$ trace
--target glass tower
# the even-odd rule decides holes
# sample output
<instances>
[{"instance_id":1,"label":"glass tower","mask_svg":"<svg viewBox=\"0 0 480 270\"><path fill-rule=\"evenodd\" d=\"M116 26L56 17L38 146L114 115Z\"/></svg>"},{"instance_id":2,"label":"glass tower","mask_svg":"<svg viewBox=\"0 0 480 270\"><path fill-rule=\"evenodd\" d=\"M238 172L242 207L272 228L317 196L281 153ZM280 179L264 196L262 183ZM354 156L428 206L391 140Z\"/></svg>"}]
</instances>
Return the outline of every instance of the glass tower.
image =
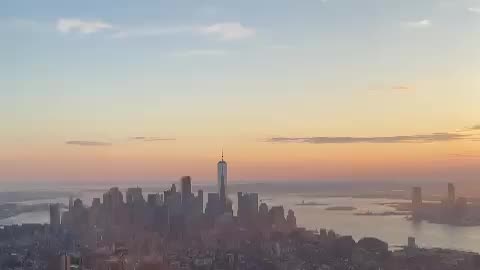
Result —
<instances>
[{"instance_id":1,"label":"glass tower","mask_svg":"<svg viewBox=\"0 0 480 270\"><path fill-rule=\"evenodd\" d=\"M217 165L218 175L218 190L220 201L222 205L222 208L225 209L226 205L226 198L227 178L227 163L224 161L223 156L223 149L222 151L222 157L221 161L219 161Z\"/></svg>"}]
</instances>

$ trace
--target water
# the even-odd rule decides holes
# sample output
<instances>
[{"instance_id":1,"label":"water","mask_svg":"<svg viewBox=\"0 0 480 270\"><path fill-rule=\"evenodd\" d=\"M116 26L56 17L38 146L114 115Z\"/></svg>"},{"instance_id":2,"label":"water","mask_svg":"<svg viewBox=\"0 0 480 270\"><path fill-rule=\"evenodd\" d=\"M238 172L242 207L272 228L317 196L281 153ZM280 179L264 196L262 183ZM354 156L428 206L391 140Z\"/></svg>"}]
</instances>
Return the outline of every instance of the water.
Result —
<instances>
[{"instance_id":1,"label":"water","mask_svg":"<svg viewBox=\"0 0 480 270\"><path fill-rule=\"evenodd\" d=\"M332 229L338 233L344 235L351 235L357 240L367 236L376 237L387 242L392 246L401 245L406 245L408 236L415 237L418 245L424 247L437 247L448 248L480 252L480 227L458 227L449 225L433 224L426 222L416 223L408 220L403 216L363 216L353 215L354 212L364 212L368 211L377 212L391 211L395 209L381 205L377 203L393 202L407 202L400 200L372 199L340 198L317 198L313 199L293 194L278 196L272 196L270 201L266 203L270 205L284 205L285 209L294 209L297 220L297 225L312 229L318 229L323 228ZM336 211L324 210L330 206L353 206L359 210L353 211ZM304 200L309 202L324 203L331 204L328 206L301 206L295 205Z\"/></svg>"},{"instance_id":2,"label":"water","mask_svg":"<svg viewBox=\"0 0 480 270\"><path fill-rule=\"evenodd\" d=\"M42 224L49 223L49 215L48 211L39 211L37 212L33 212L23 213L16 216L11 217L0 220L0 225L12 225L17 224L36 223L40 223Z\"/></svg>"},{"instance_id":3,"label":"water","mask_svg":"<svg viewBox=\"0 0 480 270\"><path fill-rule=\"evenodd\" d=\"M272 194L262 193L259 198L264 201L270 206L283 205L286 211L294 209L298 225L310 229L318 229L322 228L331 229L342 235L351 235L357 240L367 236L376 237L389 243L391 247L399 245L405 245L409 236L415 237L419 246L426 247L440 247L480 252L480 226L472 227L459 227L447 225L431 224L427 222L415 223L408 220L403 216L362 216L354 215L355 212L364 212L368 211L377 212L393 211L395 209L378 204L388 202L408 202L403 200L379 199L364 199L345 197L313 197L290 193ZM48 223L49 216L47 211L25 213L9 218L0 220L0 225L6 225L28 223ZM79 191L77 195L85 204L89 205L94 197L101 197L105 189ZM27 201L21 202L25 204L50 203L59 202L68 205L68 197ZM352 206L358 209L353 211L337 211L325 210L331 206ZM329 205L296 205L303 201ZM237 202L232 193L232 201Z\"/></svg>"}]
</instances>

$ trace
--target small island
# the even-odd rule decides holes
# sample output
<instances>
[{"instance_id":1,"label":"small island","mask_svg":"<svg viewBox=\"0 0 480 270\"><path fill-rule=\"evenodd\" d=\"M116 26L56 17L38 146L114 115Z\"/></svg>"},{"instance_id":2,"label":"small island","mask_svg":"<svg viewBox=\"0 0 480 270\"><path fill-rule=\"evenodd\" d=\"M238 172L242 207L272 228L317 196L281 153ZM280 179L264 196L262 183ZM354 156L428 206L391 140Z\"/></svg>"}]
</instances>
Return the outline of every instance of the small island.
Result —
<instances>
[{"instance_id":1,"label":"small island","mask_svg":"<svg viewBox=\"0 0 480 270\"><path fill-rule=\"evenodd\" d=\"M307 201L308 202L303 201L300 203L295 204L298 206L325 206L330 204L324 203L320 203L309 201L311 202Z\"/></svg>"},{"instance_id":2,"label":"small island","mask_svg":"<svg viewBox=\"0 0 480 270\"><path fill-rule=\"evenodd\" d=\"M332 206L334 207L329 207L325 208L325 210L336 211L352 211L357 209L356 207L348 206Z\"/></svg>"},{"instance_id":3,"label":"small island","mask_svg":"<svg viewBox=\"0 0 480 270\"><path fill-rule=\"evenodd\" d=\"M366 211L368 212L355 213L355 215L360 216L406 216L410 215L410 212L398 211L394 211L378 212L374 212Z\"/></svg>"}]
</instances>

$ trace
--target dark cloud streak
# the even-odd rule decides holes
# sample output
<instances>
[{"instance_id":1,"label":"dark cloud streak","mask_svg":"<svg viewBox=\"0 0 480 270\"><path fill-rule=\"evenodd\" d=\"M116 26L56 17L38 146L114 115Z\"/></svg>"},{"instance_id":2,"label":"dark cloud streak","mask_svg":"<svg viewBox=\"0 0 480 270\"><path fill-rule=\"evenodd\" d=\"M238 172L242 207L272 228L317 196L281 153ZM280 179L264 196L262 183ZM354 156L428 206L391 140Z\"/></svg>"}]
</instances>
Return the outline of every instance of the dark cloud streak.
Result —
<instances>
[{"instance_id":1,"label":"dark cloud streak","mask_svg":"<svg viewBox=\"0 0 480 270\"><path fill-rule=\"evenodd\" d=\"M450 154L451 157L465 159L480 159L480 155L476 154Z\"/></svg>"},{"instance_id":2,"label":"dark cloud streak","mask_svg":"<svg viewBox=\"0 0 480 270\"><path fill-rule=\"evenodd\" d=\"M468 134L448 133L431 133L433 134L421 135L390 136L380 137L273 137L266 140L267 142L278 143L295 143L318 144L341 144L364 143L381 144L404 143L423 143L440 142L455 141L467 139L473 135Z\"/></svg>"},{"instance_id":3,"label":"dark cloud streak","mask_svg":"<svg viewBox=\"0 0 480 270\"><path fill-rule=\"evenodd\" d=\"M156 137L149 137L141 136L137 136L135 137L131 137L130 140L141 141L145 142L162 141L172 141L176 140L176 138L172 138Z\"/></svg>"},{"instance_id":4,"label":"dark cloud streak","mask_svg":"<svg viewBox=\"0 0 480 270\"><path fill-rule=\"evenodd\" d=\"M66 141L65 143L69 145L86 146L111 146L112 144L107 142L91 141L79 141L74 140L70 141Z\"/></svg>"}]
</instances>

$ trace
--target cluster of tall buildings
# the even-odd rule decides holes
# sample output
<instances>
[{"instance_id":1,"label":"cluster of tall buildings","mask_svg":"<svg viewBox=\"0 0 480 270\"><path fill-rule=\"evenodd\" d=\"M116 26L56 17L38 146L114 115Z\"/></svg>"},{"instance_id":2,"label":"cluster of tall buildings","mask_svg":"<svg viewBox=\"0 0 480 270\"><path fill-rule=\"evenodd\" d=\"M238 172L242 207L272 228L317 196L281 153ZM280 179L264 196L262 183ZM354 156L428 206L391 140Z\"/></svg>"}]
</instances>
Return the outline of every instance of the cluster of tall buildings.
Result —
<instances>
[{"instance_id":1,"label":"cluster of tall buildings","mask_svg":"<svg viewBox=\"0 0 480 270\"><path fill-rule=\"evenodd\" d=\"M206 205L204 209L204 192L200 188L195 195L192 191L192 178L186 175L180 179L180 190L177 190L177 184L172 184L170 188L161 193L148 193L145 201L141 187L128 188L124 194L118 187L111 188L103 194L103 198L94 198L91 207L85 207L82 201L78 199L70 202L68 211L64 212L60 222L60 214L59 205L53 203L50 208L51 228L58 228L62 225L74 232L79 233L90 231L94 228L96 236L91 241L114 239L121 239L126 231L140 232L145 231L155 232L173 238L191 237L197 235L204 229L211 228L219 224L239 224L243 226L253 227L264 226L285 230L296 227L296 221L292 210L286 218L283 207L273 207L269 210L266 204L259 205L259 197L257 193L248 193L238 192L237 216L233 215L232 201L228 198L227 185L227 163L224 159L222 154L222 158L217 164L217 192L208 193Z\"/></svg>"},{"instance_id":2,"label":"cluster of tall buildings","mask_svg":"<svg viewBox=\"0 0 480 270\"><path fill-rule=\"evenodd\" d=\"M464 217L467 211L467 205L468 207L467 199L463 197L456 197L455 187L453 183L447 183L447 194L444 200L440 203L424 202L421 187L412 187L412 209L413 217L417 219L423 219L439 223L456 223L460 222L462 217Z\"/></svg>"},{"instance_id":3,"label":"cluster of tall buildings","mask_svg":"<svg viewBox=\"0 0 480 270\"><path fill-rule=\"evenodd\" d=\"M447 194L446 198L442 201L442 204L446 207L453 207L460 204L461 205L465 203L466 203L466 199L463 197L456 197L455 188L454 184L452 183L448 183L447 186ZM412 188L412 205L413 209L418 209L422 207L423 205L422 188L417 186Z\"/></svg>"},{"instance_id":4,"label":"cluster of tall buildings","mask_svg":"<svg viewBox=\"0 0 480 270\"><path fill-rule=\"evenodd\" d=\"M200 189L194 193L192 189L192 178L188 176L181 177L178 190L176 183L161 193L150 193L144 197L142 187L132 187L123 192L117 187L113 187L106 191L101 198L94 198L90 207L86 207L80 199L70 200L68 210L61 215L59 204L50 205L50 230L54 239L63 245L59 249L69 251L62 255L60 260L61 270L71 269L72 262L81 262L75 266L91 266L95 269L137 269L135 262L140 262L144 266L151 264L158 268L138 268L142 269L226 269L225 265L232 265L227 269L238 269L232 266L249 263L239 255L227 252L218 253L218 247L227 250L237 249L244 243L261 236L269 235L273 232L287 235L297 230L295 214L291 209L286 215L283 206L274 206L269 209L266 203L259 204L259 193L237 192L237 216L233 212L233 202L228 198L227 163L223 157L217 164L217 186L215 191L206 194ZM123 268L130 263L132 268Z\"/></svg>"}]
</instances>

